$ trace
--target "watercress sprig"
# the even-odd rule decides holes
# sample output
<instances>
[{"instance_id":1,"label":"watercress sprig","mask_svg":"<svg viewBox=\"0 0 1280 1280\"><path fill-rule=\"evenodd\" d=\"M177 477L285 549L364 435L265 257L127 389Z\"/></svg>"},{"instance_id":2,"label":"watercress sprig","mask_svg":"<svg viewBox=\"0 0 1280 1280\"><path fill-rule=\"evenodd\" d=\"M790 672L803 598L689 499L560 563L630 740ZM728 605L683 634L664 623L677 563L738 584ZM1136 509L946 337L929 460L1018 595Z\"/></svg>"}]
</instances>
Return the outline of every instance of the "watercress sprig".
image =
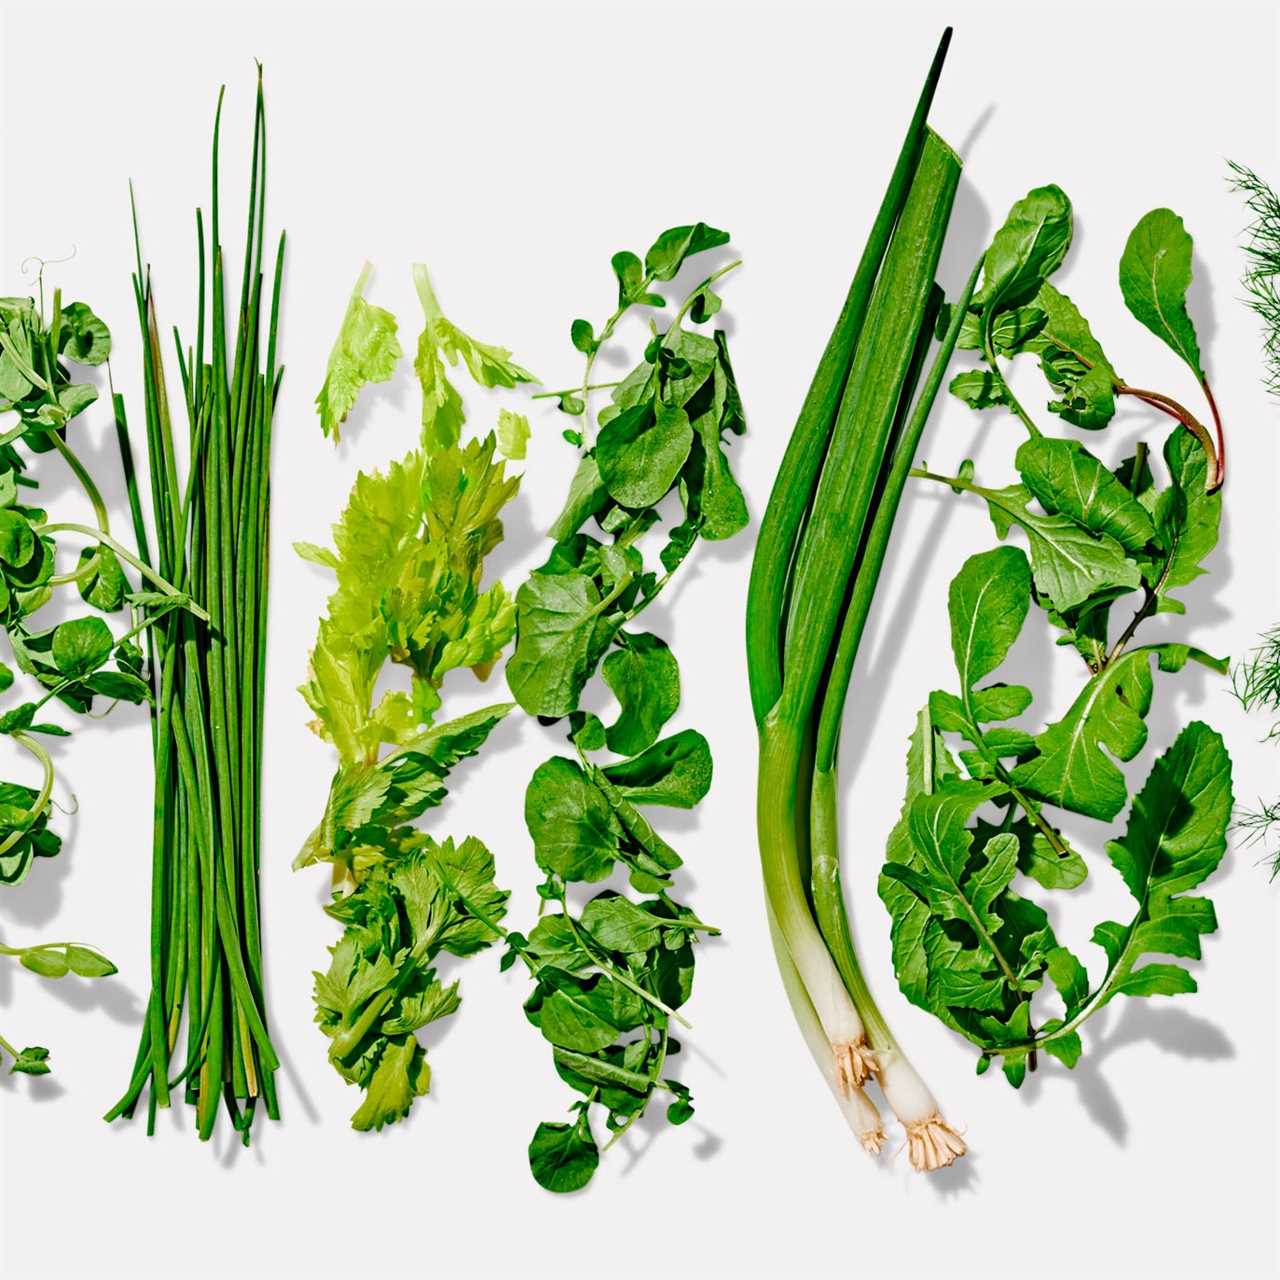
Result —
<instances>
[{"instance_id":1,"label":"watercress sprig","mask_svg":"<svg viewBox=\"0 0 1280 1280\"><path fill-rule=\"evenodd\" d=\"M695 942L718 931L674 897L681 857L652 825L645 812L652 805L692 808L706 795L713 773L707 739L691 728L661 736L680 703L680 672L675 656L662 638L629 626L665 586L699 538L729 538L746 524L746 505L725 453L726 437L746 429L723 330L708 335L684 326L705 324L721 307L712 286L738 263L712 272L686 296L667 329L653 331L641 362L619 383L592 384L595 358L629 308L666 306L654 285L674 279L687 258L728 242L728 234L700 223L670 229L657 238L643 260L624 250L611 260L619 291L616 310L598 331L581 318L571 325L571 342L587 359L576 391L553 392L564 411L590 422L590 392L603 384L612 390L592 438L576 427L564 435L582 451L563 509L549 531L555 546L517 592L517 640L506 678L521 707L546 722L565 720L571 753L552 757L536 768L525 794L525 818L544 879L538 891L547 911L527 933L507 931L503 968L522 962L535 984L524 1011L551 1046L556 1073L578 1094L567 1121L539 1123L528 1149L532 1176L549 1191L570 1192L589 1183L601 1158L590 1116L602 1111L612 1146L661 1094L669 1122L680 1125L694 1113L690 1091L668 1069L681 1046L671 1032L692 992ZM584 691L598 671L620 706L609 725L580 706ZM681 508L658 551L660 571L647 566L643 546L670 494ZM577 907L578 885L601 883L618 872L639 897L608 887Z\"/></svg>"}]
</instances>

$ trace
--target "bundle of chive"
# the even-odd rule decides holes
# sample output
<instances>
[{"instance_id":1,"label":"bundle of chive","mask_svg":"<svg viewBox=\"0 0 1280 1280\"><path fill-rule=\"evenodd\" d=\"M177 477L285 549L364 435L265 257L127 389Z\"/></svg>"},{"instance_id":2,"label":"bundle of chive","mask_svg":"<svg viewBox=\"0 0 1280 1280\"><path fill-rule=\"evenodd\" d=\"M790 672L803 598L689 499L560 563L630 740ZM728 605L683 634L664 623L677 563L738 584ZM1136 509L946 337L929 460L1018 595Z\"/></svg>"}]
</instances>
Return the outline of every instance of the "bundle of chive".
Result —
<instances>
[{"instance_id":1,"label":"bundle of chive","mask_svg":"<svg viewBox=\"0 0 1280 1280\"><path fill-rule=\"evenodd\" d=\"M270 1118L279 1118L273 1073L279 1065L265 1023L258 894L263 707L267 605L269 474L272 416L280 379L275 352L284 240L280 238L270 299L264 299L265 113L259 69L244 258L233 350L228 350L223 254L219 228L218 166L221 92L214 125L210 257L207 265L203 217L197 212L199 284L196 344L177 353L188 425L187 475L180 484L152 286L135 236L137 264L134 286L143 341L146 424L153 530L148 538L121 396L115 396L117 430L138 546L149 563L153 544L157 568L208 611L207 625L184 610L149 631L155 777L151 918L151 989L136 1062L128 1090L106 1117L131 1116L146 1089L149 1130L180 1084L202 1140L212 1136L221 1098L246 1146L260 1097ZM172 1064L185 1013L186 1047L180 1065ZM206 323L206 285L212 286Z\"/></svg>"},{"instance_id":2,"label":"bundle of chive","mask_svg":"<svg viewBox=\"0 0 1280 1280\"><path fill-rule=\"evenodd\" d=\"M920 385L942 296L933 280L960 176L960 159L925 123L952 33L943 35L859 266L798 418L764 516L752 569L747 611L747 657L753 709L759 730L758 827L770 928L784 985L807 1042L861 1143L874 1155L885 1141L879 1112L863 1088L873 1076L907 1132L911 1161L918 1170L950 1165L966 1149L890 1033L859 969L841 888L837 814L837 746L849 680L909 468L955 343L979 271L972 274L926 377Z\"/></svg>"}]
</instances>

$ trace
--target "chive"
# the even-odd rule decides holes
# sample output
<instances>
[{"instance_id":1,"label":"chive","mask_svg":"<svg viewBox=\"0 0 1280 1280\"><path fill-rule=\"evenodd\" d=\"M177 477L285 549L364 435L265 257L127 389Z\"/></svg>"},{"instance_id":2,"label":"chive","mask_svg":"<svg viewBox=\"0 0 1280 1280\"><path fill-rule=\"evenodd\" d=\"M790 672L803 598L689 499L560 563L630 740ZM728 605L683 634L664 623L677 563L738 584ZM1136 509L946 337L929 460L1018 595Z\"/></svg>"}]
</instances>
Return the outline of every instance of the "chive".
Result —
<instances>
[{"instance_id":1,"label":"chive","mask_svg":"<svg viewBox=\"0 0 1280 1280\"><path fill-rule=\"evenodd\" d=\"M221 1106L247 1144L261 1096L270 1119L279 1117L273 1076L279 1065L266 1025L258 895L271 419L280 375L275 363L284 244L282 236L267 315L262 314L266 158L264 101L260 68L253 131L244 258L229 362L226 283L220 231L219 148L223 94L215 110L209 238L197 213L198 307L195 346L175 340L188 427L186 481L181 486L150 278L144 269L135 209L135 294L143 340L143 374L154 539L147 539L122 402L117 409L117 433L140 549L154 541L159 561L209 618L175 614L149 650L149 666L160 675L153 725L156 786L152 895L152 988L137 1061L126 1092L107 1117L130 1116L147 1088L149 1124L180 1082L202 1139L212 1135ZM184 1019L187 1033L182 1065L170 1082L170 1066Z\"/></svg>"}]
</instances>

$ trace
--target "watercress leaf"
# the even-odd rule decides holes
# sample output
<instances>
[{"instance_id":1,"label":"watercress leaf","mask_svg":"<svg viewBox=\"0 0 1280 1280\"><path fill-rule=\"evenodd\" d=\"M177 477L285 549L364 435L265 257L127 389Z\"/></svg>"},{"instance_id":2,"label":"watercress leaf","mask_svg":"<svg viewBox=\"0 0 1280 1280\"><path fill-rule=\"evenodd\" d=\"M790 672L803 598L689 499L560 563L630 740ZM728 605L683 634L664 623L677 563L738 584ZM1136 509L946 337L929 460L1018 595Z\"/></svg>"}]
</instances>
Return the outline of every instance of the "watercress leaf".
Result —
<instances>
[{"instance_id":1,"label":"watercress leaf","mask_svg":"<svg viewBox=\"0 0 1280 1280\"><path fill-rule=\"evenodd\" d=\"M622 307L638 300L644 292L644 267L639 258L632 252L624 250L615 253L611 259L611 266L618 283L618 306ZM574 345L579 345L575 336Z\"/></svg>"},{"instance_id":2,"label":"watercress leaf","mask_svg":"<svg viewBox=\"0 0 1280 1280\"><path fill-rule=\"evenodd\" d=\"M1058 186L1051 184L1033 190L1013 205L1003 226L995 233L984 258L983 281L973 300L989 312L996 312L1031 301L1042 283L1060 266L1070 245L1072 234L1072 214L1070 202Z\"/></svg>"},{"instance_id":3,"label":"watercress leaf","mask_svg":"<svg viewBox=\"0 0 1280 1280\"><path fill-rule=\"evenodd\" d=\"M86 304L76 301L62 307L59 346L61 354L77 363L92 366L100 365L106 361L111 351L111 338L107 326Z\"/></svg>"},{"instance_id":4,"label":"watercress leaf","mask_svg":"<svg viewBox=\"0 0 1280 1280\"><path fill-rule=\"evenodd\" d=\"M602 771L627 799L635 803L660 804L692 809L706 794L712 781L712 760L709 745L701 733L687 729L658 742L634 758L607 767Z\"/></svg>"},{"instance_id":5,"label":"watercress leaf","mask_svg":"<svg viewBox=\"0 0 1280 1280\"><path fill-rule=\"evenodd\" d=\"M620 716L606 731L605 740L610 750L621 755L632 755L643 751L655 742L664 724L676 711L680 698L679 666L666 643L654 634L623 632L618 633L617 641L620 646L609 653L602 666L602 676L621 706Z\"/></svg>"},{"instance_id":6,"label":"watercress leaf","mask_svg":"<svg viewBox=\"0 0 1280 1280\"><path fill-rule=\"evenodd\" d=\"M599 345L594 335L592 327L589 321L580 318L573 321L571 327L571 342L576 349L586 355L592 355Z\"/></svg>"},{"instance_id":7,"label":"watercress leaf","mask_svg":"<svg viewBox=\"0 0 1280 1280\"><path fill-rule=\"evenodd\" d=\"M111 631L101 619L92 616L62 622L54 631L51 651L54 662L62 675L74 678L82 678L94 671L110 657L114 642Z\"/></svg>"},{"instance_id":8,"label":"watercress leaf","mask_svg":"<svg viewBox=\"0 0 1280 1280\"><path fill-rule=\"evenodd\" d=\"M329 356L325 379L315 401L324 436L339 439L340 426L353 408L360 391L366 383L388 381L403 351L396 335L397 322L391 313L364 300L363 294L372 266L366 262L351 294L339 333Z\"/></svg>"},{"instance_id":9,"label":"watercress leaf","mask_svg":"<svg viewBox=\"0 0 1280 1280\"><path fill-rule=\"evenodd\" d=\"M564 504L560 513L549 529L549 536L559 543L571 538L591 516L595 515L608 505L610 499L594 451L580 458Z\"/></svg>"},{"instance_id":10,"label":"watercress leaf","mask_svg":"<svg viewBox=\"0 0 1280 1280\"><path fill-rule=\"evenodd\" d=\"M578 933L563 914L558 913L541 916L529 935L525 949L530 956L540 964L550 965L573 974L591 968L594 964L593 956L585 949Z\"/></svg>"},{"instance_id":11,"label":"watercress leaf","mask_svg":"<svg viewBox=\"0 0 1280 1280\"><path fill-rule=\"evenodd\" d=\"M605 974L597 973L587 977L579 977L550 966L545 966L537 972L537 987L526 1003L526 1013L548 1042L559 1047L583 1053L594 1053L613 1043L621 1033L640 1024L644 1016L644 1005L637 995Z\"/></svg>"},{"instance_id":12,"label":"watercress leaf","mask_svg":"<svg viewBox=\"0 0 1280 1280\"><path fill-rule=\"evenodd\" d=\"M1172 349L1188 366L1200 381L1205 380L1196 333L1186 307L1186 296L1192 280L1193 242L1180 217L1168 208L1158 208L1143 216L1130 234L1121 258L1119 273L1120 288L1126 305L1133 316Z\"/></svg>"},{"instance_id":13,"label":"watercress leaf","mask_svg":"<svg viewBox=\"0 0 1280 1280\"><path fill-rule=\"evenodd\" d=\"M730 238L728 233L699 222L693 225L673 227L660 234L646 253L644 264L647 272L658 280L669 281L675 277L686 258L715 247L728 243Z\"/></svg>"},{"instance_id":14,"label":"watercress leaf","mask_svg":"<svg viewBox=\"0 0 1280 1280\"><path fill-rule=\"evenodd\" d=\"M99 670L92 673L83 682L85 687L94 693L113 700L139 705L150 701L152 694L151 687L147 682L128 672Z\"/></svg>"},{"instance_id":15,"label":"watercress leaf","mask_svg":"<svg viewBox=\"0 0 1280 1280\"><path fill-rule=\"evenodd\" d=\"M530 575L517 592L517 644L506 670L508 683L515 698L527 713L558 718L575 710L584 685L620 623L622 618L603 615L604 603L592 579L583 573L537 573Z\"/></svg>"},{"instance_id":16,"label":"watercress leaf","mask_svg":"<svg viewBox=\"0 0 1280 1280\"><path fill-rule=\"evenodd\" d=\"M610 873L624 832L607 799L573 760L555 756L539 766L532 775L525 796L525 820L533 841L538 865L568 880L599 881Z\"/></svg>"},{"instance_id":17,"label":"watercress leaf","mask_svg":"<svg viewBox=\"0 0 1280 1280\"><path fill-rule=\"evenodd\" d=\"M622 412L602 429L597 441L596 456L603 482L610 496L622 505L636 508L656 505L674 484L689 454L694 434L684 408L660 402L644 402Z\"/></svg>"},{"instance_id":18,"label":"watercress leaf","mask_svg":"<svg viewBox=\"0 0 1280 1280\"><path fill-rule=\"evenodd\" d=\"M50 425L62 425L80 414L98 399L97 388L89 384L70 384L59 389L57 396L58 404L62 414L62 422Z\"/></svg>"},{"instance_id":19,"label":"watercress leaf","mask_svg":"<svg viewBox=\"0 0 1280 1280\"><path fill-rule=\"evenodd\" d=\"M970 407L976 409L983 409L1007 405L1008 401L1003 384L990 370L970 370L955 375L949 385L950 392Z\"/></svg>"},{"instance_id":20,"label":"watercress leaf","mask_svg":"<svg viewBox=\"0 0 1280 1280\"><path fill-rule=\"evenodd\" d=\"M599 1152L591 1133L584 1114L572 1123L553 1123L543 1122L538 1125L528 1150L530 1169L535 1180L546 1190L558 1193L578 1191L589 1183L599 1164Z\"/></svg>"},{"instance_id":21,"label":"watercress leaf","mask_svg":"<svg viewBox=\"0 0 1280 1280\"><path fill-rule=\"evenodd\" d=\"M1016 464L1023 481L1047 513L1065 515L1095 535L1108 536L1129 552L1141 552L1154 537L1155 528L1147 511L1106 467L1077 441L1042 436L1025 440L1017 451Z\"/></svg>"},{"instance_id":22,"label":"watercress leaf","mask_svg":"<svg viewBox=\"0 0 1280 1280\"><path fill-rule=\"evenodd\" d=\"M1219 734L1200 721L1189 724L1155 764L1134 801L1124 836L1108 842L1107 854L1139 905L1138 911L1128 928L1108 921L1095 930L1094 940L1107 950L1110 970L1098 1007L1117 994L1142 995L1187 993L1196 990L1195 979L1182 966L1163 963L1136 964L1146 954L1154 953L1194 959L1200 956L1200 937L1217 929L1213 905L1206 899L1187 895L1217 869L1224 855L1233 802L1230 758Z\"/></svg>"},{"instance_id":23,"label":"watercress leaf","mask_svg":"<svg viewBox=\"0 0 1280 1280\"><path fill-rule=\"evenodd\" d=\"M662 938L661 922L641 907L622 895L606 892L592 899L583 910L581 918L582 924L596 941L606 950L621 953L642 954L657 946Z\"/></svg>"}]
</instances>

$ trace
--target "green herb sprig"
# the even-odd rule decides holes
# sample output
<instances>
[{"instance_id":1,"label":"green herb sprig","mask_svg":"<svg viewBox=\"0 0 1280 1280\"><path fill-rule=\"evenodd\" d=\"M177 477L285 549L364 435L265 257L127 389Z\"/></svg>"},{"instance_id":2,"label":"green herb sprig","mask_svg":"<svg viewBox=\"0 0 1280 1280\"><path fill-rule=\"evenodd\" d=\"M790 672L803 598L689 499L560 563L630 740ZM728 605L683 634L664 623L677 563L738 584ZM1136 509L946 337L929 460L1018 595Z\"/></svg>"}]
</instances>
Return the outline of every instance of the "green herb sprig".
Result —
<instances>
[{"instance_id":1,"label":"green herb sprig","mask_svg":"<svg viewBox=\"0 0 1280 1280\"><path fill-rule=\"evenodd\" d=\"M550 529L555 546L517 592L517 642L507 668L508 683L521 708L547 722L566 719L572 754L552 756L535 770L525 794L525 818L544 879L538 890L547 912L528 933L507 932L503 968L522 961L535 983L525 1014L551 1045L557 1074L580 1095L567 1122L539 1123L529 1148L531 1172L548 1191L567 1192L587 1185L600 1161L590 1113L602 1110L612 1145L645 1111L656 1094L667 1098L666 1119L680 1125L694 1113L689 1089L669 1071L680 1046L671 1024L688 1025L680 1011L692 992L695 942L718 931L673 897L681 858L644 815L650 805L693 808L711 786L712 762L706 738L691 728L660 737L681 701L677 658L660 637L628 628L656 597L700 538L727 539L747 524L746 503L731 471L725 445L746 426L723 330L707 335L685 326L704 324L721 309L714 285L739 265L735 260L711 273L688 294L664 332L653 324L642 362L612 388L591 441L579 427L564 433L582 451L563 510ZM686 259L729 242L728 234L700 223L670 229L658 237L643 259L626 250L612 257L619 298L614 312L598 330L580 318L571 325L571 341L586 358L580 385L552 393L563 411L588 423L594 361L627 311L666 306L655 285L675 279ZM617 700L620 713L611 725L579 707L584 689L598 671ZM661 571L647 567L641 542L662 521L657 508L674 493L681 511L658 550ZM607 888L578 909L573 902L576 885L600 883L619 869L639 898Z\"/></svg>"},{"instance_id":2,"label":"green herb sprig","mask_svg":"<svg viewBox=\"0 0 1280 1280\"><path fill-rule=\"evenodd\" d=\"M423 265L412 269L425 316L414 365L423 396L421 446L382 473L358 474L342 518L333 528L334 550L297 543L298 554L334 573L337 584L319 628L302 694L316 717L311 727L336 749L339 760L322 818L295 861L295 868L323 861L332 866L334 898L325 910L344 926L327 971L315 973L316 1020L329 1040L329 1059L337 1072L365 1095L351 1122L356 1130L380 1129L403 1118L430 1086L430 1068L416 1031L460 1008L459 983L443 984L433 964L442 952L465 958L491 945L500 934L508 893L496 886L494 858L476 838L435 840L412 825L446 797L446 780L459 762L475 755L515 704L505 702L438 724L445 676L464 667L485 680L515 633L516 605L500 582L482 590L485 558L502 539L501 511L517 494L520 478L507 476L505 459L523 458L529 430L525 417L502 408L496 432L462 443L465 405L444 371L460 357L478 386L510 388L533 377L511 360L509 351L469 339L443 315ZM391 377L401 354L394 315L365 301L367 265L351 298L317 403L326 435L336 435L364 385ZM389 668L408 674L408 687L378 693Z\"/></svg>"},{"instance_id":3,"label":"green herb sprig","mask_svg":"<svg viewBox=\"0 0 1280 1280\"><path fill-rule=\"evenodd\" d=\"M1117 375L1076 306L1048 282L1071 244L1071 208L1060 189L1046 186L1017 202L986 253L982 282L963 318L960 346L977 350L986 368L956 376L951 389L974 408L1005 405L1028 431L1015 456L1018 479L998 489L978 484L968 463L953 477L918 467L911 474L984 501L1001 540L1016 528L1023 541L971 556L951 583L948 605L957 684L932 693L911 737L906 801L890 842L879 890L893 920L893 959L903 993L977 1046L981 1073L996 1059L1015 1088L1044 1051L1072 1068L1082 1053L1080 1026L1115 997L1194 992L1197 982L1185 965L1149 957L1200 958L1202 937L1217 927L1210 900L1190 894L1222 861L1232 806L1231 763L1220 735L1200 721L1187 725L1159 758L1133 800L1125 830L1106 843L1107 857L1136 901L1132 919L1099 923L1091 938L1106 956L1102 978L1094 980L1072 950L1058 942L1044 909L1012 887L1019 873L1049 891L1074 889L1089 875L1089 863L1053 820L1055 808L1110 824L1129 800L1119 763L1134 759L1145 745L1156 672L1178 672L1191 660L1225 673L1226 663L1185 642L1135 643L1138 630L1153 614L1186 612L1175 591L1195 580L1218 539L1222 448L1181 409L1161 452L1167 482L1159 484L1145 443L1112 471L1076 439L1047 436L1007 389L997 359L1034 352L1056 397L1049 408L1072 425L1097 430L1114 416L1114 396L1133 392ZM1176 352L1209 393L1185 296L1190 280L1191 241L1176 214L1159 209L1139 220L1120 261L1120 286L1128 310ZM1086 681L1065 715L1034 733L1009 724L1032 707L1032 690L993 680L1034 606L1085 662ZM1140 600L1126 624L1111 626L1112 607L1135 592ZM1049 987L1061 1006L1047 1017L1037 1013L1036 996ZM1172 399L1145 392L1136 398L1166 408Z\"/></svg>"}]
</instances>

